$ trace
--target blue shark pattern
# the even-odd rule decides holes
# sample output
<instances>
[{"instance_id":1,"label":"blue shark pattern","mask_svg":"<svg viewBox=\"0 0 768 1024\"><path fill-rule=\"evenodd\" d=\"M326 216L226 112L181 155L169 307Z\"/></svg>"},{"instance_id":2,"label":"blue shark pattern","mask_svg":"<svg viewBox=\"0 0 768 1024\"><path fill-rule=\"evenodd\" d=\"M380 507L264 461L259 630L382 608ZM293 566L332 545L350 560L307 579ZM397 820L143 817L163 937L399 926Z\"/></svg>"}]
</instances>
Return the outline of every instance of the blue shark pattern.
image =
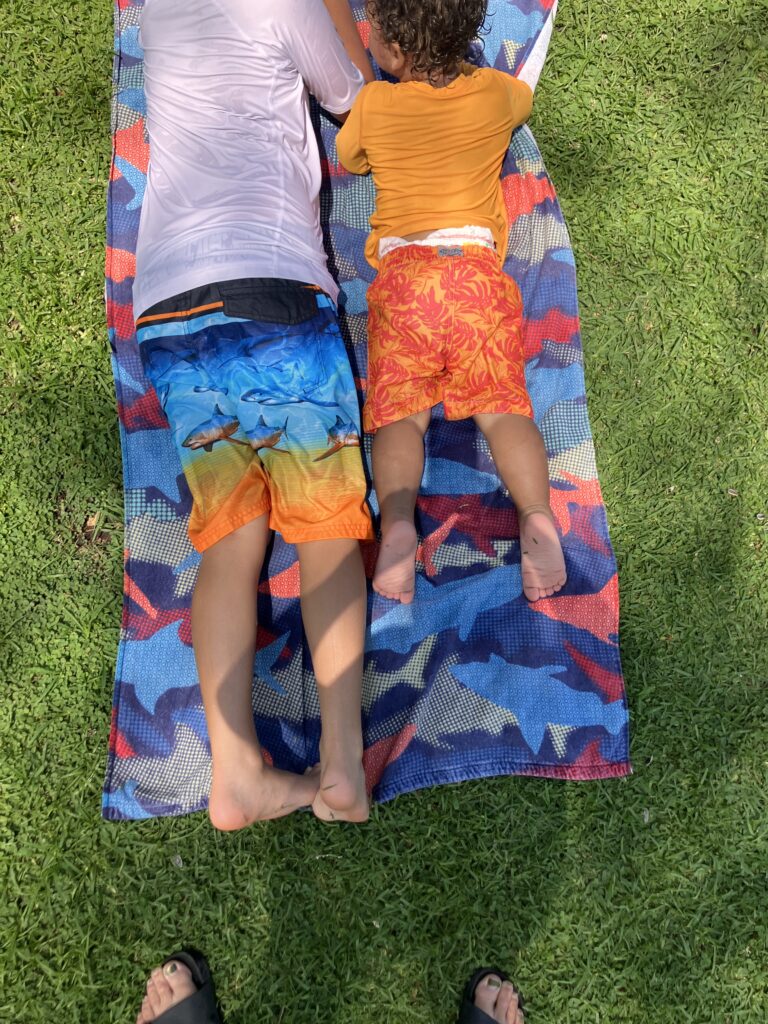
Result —
<instances>
[{"instance_id":1,"label":"blue shark pattern","mask_svg":"<svg viewBox=\"0 0 768 1024\"><path fill-rule=\"evenodd\" d=\"M519 564L511 564L436 587L422 576L417 577L415 600L411 605L404 605L383 599L375 599L367 650L386 650L404 655L429 637L453 627L462 643L466 642L484 614L519 599L522 594L522 580ZM383 606L386 610L377 616L377 609Z\"/></svg>"},{"instance_id":2,"label":"blue shark pattern","mask_svg":"<svg viewBox=\"0 0 768 1024\"><path fill-rule=\"evenodd\" d=\"M539 754L547 727L557 726L602 728L614 735L626 728L628 719L625 703L621 699L607 704L594 693L573 689L557 679L556 675L567 671L566 665L547 665L537 668L507 662L493 654L487 663L463 663L452 666L451 673L464 685L479 695L512 712L517 720L524 740L534 753Z\"/></svg>"}]
</instances>

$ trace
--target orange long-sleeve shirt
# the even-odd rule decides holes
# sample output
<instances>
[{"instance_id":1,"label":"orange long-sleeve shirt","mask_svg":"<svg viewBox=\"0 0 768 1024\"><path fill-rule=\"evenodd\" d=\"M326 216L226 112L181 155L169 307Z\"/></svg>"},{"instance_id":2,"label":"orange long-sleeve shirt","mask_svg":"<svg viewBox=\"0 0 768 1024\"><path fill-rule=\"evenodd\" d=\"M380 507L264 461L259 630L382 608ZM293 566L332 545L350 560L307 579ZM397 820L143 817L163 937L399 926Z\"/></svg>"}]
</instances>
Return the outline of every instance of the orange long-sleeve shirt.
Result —
<instances>
[{"instance_id":1,"label":"orange long-sleeve shirt","mask_svg":"<svg viewBox=\"0 0 768 1024\"><path fill-rule=\"evenodd\" d=\"M373 266L378 267L378 245L380 238L472 224L491 229L500 260L505 258L508 224L499 173L513 129L527 120L533 103L531 87L500 70L463 65L462 73L447 86L438 89L424 82L387 83L379 80L362 88L337 139L338 158L347 170L363 175L371 169L376 187L376 210L370 221L372 231L366 243L366 257Z\"/></svg>"}]
</instances>

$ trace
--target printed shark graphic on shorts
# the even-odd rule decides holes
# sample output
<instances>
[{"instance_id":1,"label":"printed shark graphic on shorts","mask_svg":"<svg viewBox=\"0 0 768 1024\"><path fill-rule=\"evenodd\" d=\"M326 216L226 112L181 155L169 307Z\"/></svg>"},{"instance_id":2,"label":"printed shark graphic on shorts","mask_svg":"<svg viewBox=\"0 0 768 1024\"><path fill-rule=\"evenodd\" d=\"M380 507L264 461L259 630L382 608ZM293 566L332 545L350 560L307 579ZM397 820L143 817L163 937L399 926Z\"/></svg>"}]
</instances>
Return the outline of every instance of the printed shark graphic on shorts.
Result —
<instances>
[{"instance_id":1,"label":"printed shark graphic on shorts","mask_svg":"<svg viewBox=\"0 0 768 1024\"><path fill-rule=\"evenodd\" d=\"M255 403L269 407L293 404L305 404L309 403L316 406L332 408L338 408L338 402L320 400L282 392L275 388L257 387L245 392L239 399L244 402Z\"/></svg>"},{"instance_id":2,"label":"printed shark graphic on shorts","mask_svg":"<svg viewBox=\"0 0 768 1024\"><path fill-rule=\"evenodd\" d=\"M246 436L251 447L255 452L266 447L280 453L289 454L288 450L275 447L287 433L288 417L282 427L267 425L262 414L259 418L256 427L246 431Z\"/></svg>"},{"instance_id":3,"label":"printed shark graphic on shorts","mask_svg":"<svg viewBox=\"0 0 768 1024\"><path fill-rule=\"evenodd\" d=\"M182 443L183 447L195 450L202 448L207 452L211 452L216 441L228 441L240 426L239 420L233 416L223 413L217 403L214 409L214 414L209 420L205 421L189 434Z\"/></svg>"},{"instance_id":4,"label":"printed shark graphic on shorts","mask_svg":"<svg viewBox=\"0 0 768 1024\"><path fill-rule=\"evenodd\" d=\"M360 434L358 429L352 421L343 422L341 416L337 415L335 424L329 428L327 434L329 449L312 461L318 462L329 457L345 447L361 447Z\"/></svg>"}]
</instances>

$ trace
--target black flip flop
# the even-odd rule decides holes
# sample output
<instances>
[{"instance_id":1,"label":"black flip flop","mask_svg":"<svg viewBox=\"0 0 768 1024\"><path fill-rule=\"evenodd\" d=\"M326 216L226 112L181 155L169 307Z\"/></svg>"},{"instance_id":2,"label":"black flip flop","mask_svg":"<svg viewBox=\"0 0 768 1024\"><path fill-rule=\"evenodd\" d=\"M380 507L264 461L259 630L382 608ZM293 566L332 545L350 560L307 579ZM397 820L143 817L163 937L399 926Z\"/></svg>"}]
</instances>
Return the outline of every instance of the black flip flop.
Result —
<instances>
[{"instance_id":1,"label":"black flip flop","mask_svg":"<svg viewBox=\"0 0 768 1024\"><path fill-rule=\"evenodd\" d=\"M163 965L175 961L185 965L190 972L197 991L156 1018L154 1024L222 1024L216 1000L212 976L205 956L197 950L189 948L174 953L163 961Z\"/></svg>"},{"instance_id":2,"label":"black flip flop","mask_svg":"<svg viewBox=\"0 0 768 1024\"><path fill-rule=\"evenodd\" d=\"M487 976L494 975L505 981L512 983L510 977L501 970L487 967L478 969L467 982L463 994L457 1024L496 1024L493 1018L478 1007L473 1002L477 987ZM522 996L518 990L518 1001L520 1009L524 1011L524 1004Z\"/></svg>"}]
</instances>

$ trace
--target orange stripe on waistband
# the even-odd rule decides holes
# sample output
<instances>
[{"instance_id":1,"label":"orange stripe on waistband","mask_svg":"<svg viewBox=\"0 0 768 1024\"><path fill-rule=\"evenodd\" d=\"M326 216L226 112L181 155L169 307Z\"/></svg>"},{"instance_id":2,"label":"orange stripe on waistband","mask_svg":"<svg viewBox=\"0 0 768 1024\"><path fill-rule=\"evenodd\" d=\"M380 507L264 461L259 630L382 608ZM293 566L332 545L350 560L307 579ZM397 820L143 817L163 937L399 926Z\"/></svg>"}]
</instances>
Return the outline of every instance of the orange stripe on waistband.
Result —
<instances>
[{"instance_id":1,"label":"orange stripe on waistband","mask_svg":"<svg viewBox=\"0 0 768 1024\"><path fill-rule=\"evenodd\" d=\"M150 316L143 316L136 321L136 326L157 321L179 318L214 309L221 309L224 305L223 301L218 301L186 310L163 313Z\"/></svg>"}]
</instances>

